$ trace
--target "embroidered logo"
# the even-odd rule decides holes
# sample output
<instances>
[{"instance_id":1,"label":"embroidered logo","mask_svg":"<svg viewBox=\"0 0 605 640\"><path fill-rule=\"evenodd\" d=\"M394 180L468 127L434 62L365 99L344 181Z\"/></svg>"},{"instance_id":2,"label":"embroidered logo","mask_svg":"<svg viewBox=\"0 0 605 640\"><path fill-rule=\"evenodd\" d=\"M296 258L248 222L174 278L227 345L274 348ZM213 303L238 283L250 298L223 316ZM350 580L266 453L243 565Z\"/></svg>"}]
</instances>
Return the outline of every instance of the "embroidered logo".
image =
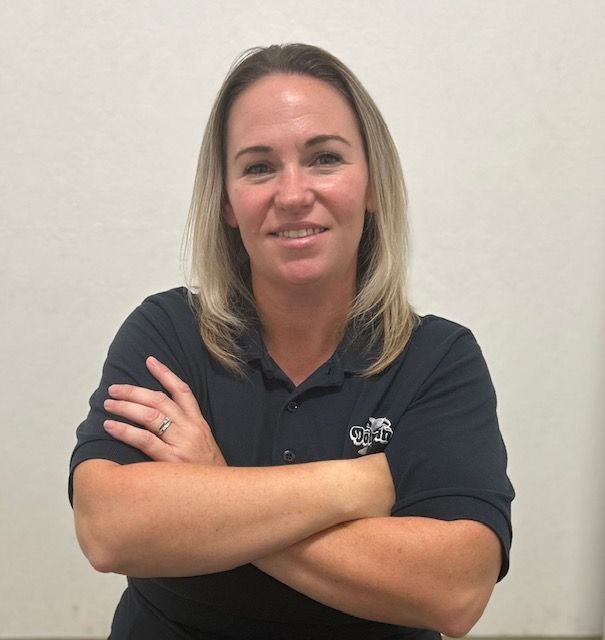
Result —
<instances>
[{"instance_id":1,"label":"embroidered logo","mask_svg":"<svg viewBox=\"0 0 605 640\"><path fill-rule=\"evenodd\" d=\"M375 451L383 451L393 434L390 420L385 417L375 418L370 416L365 427L357 426L351 426L349 434L354 446L361 447L358 451L358 455L366 455L370 450Z\"/></svg>"}]
</instances>

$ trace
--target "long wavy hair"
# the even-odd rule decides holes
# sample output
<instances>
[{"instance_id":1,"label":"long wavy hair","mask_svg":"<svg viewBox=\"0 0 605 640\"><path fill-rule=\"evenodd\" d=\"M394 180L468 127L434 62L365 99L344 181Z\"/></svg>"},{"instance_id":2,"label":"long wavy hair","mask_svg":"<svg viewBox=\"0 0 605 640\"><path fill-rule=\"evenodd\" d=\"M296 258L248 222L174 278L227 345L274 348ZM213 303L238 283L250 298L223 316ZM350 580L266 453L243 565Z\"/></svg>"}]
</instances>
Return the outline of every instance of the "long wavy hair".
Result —
<instances>
[{"instance_id":1,"label":"long wavy hair","mask_svg":"<svg viewBox=\"0 0 605 640\"><path fill-rule=\"evenodd\" d=\"M407 288L408 227L406 209L406 192L398 153L388 129L375 103L355 75L338 59L323 49L310 45L297 43L253 48L243 53L233 64L216 97L202 141L185 239L185 259L190 264L189 285L192 301L198 312L201 336L209 352L226 367L238 372L244 370L238 338L257 313L251 288L249 260L238 231L227 225L221 212L225 203L225 156L227 119L233 102L244 90L262 77L272 74L300 74L318 79L332 86L344 96L355 115L363 140L369 170L369 186L374 196L376 210L366 215L358 256L357 291L348 318L348 324L355 333L364 333L368 350L375 354L370 365L359 373L367 377L384 370L403 350L418 319L408 301Z\"/></svg>"}]
</instances>

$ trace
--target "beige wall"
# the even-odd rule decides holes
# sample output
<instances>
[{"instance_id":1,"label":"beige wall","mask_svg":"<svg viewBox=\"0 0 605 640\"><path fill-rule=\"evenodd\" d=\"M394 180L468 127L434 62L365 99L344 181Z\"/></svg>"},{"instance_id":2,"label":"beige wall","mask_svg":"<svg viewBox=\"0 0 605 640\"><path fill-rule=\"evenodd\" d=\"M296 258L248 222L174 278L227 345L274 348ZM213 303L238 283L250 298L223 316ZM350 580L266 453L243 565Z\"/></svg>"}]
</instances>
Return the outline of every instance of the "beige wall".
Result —
<instances>
[{"instance_id":1,"label":"beige wall","mask_svg":"<svg viewBox=\"0 0 605 640\"><path fill-rule=\"evenodd\" d=\"M146 294L182 283L177 255L202 128L212 96L234 55L250 45L299 40L323 45L347 61L373 93L393 131L403 159L410 196L414 243L413 298L420 311L440 314L471 326L483 347L499 392L500 415L518 495L514 508L515 536L510 576L498 587L488 611L475 632L484 635L599 635L603 612L605 312L605 92L604 3L593 1L397 1L371 2L267 0L260 2L2 0L0 6L0 224L2 461L0 465L0 637L104 635L123 579L93 573L78 551L66 497L66 469L75 427L85 414L87 399L96 384L106 347L122 319Z\"/></svg>"}]
</instances>

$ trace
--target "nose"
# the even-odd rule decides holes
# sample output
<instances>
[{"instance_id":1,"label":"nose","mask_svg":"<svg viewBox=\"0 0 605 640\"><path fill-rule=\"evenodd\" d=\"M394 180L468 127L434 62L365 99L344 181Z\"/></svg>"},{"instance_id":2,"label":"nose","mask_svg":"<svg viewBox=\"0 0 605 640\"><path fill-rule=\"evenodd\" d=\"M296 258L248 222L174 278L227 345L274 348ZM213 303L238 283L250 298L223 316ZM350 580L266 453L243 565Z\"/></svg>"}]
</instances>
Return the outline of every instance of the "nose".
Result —
<instances>
[{"instance_id":1,"label":"nose","mask_svg":"<svg viewBox=\"0 0 605 640\"><path fill-rule=\"evenodd\" d=\"M282 171L277 186L277 190L275 194L275 204L277 208L286 211L294 212L297 210L306 210L313 204L313 193L303 168L299 166L286 166Z\"/></svg>"}]
</instances>

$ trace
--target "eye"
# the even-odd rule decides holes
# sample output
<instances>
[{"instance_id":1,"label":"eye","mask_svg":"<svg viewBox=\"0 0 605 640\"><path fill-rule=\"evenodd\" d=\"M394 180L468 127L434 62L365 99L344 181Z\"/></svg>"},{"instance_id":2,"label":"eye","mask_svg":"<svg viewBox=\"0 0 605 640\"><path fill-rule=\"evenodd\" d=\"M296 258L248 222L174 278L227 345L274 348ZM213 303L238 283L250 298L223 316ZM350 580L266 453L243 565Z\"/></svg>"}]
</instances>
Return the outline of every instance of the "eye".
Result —
<instances>
[{"instance_id":1,"label":"eye","mask_svg":"<svg viewBox=\"0 0 605 640\"><path fill-rule=\"evenodd\" d=\"M244 169L244 175L257 176L262 176L267 174L271 172L271 167L267 164L263 162L258 162L252 164L248 166Z\"/></svg>"},{"instance_id":2,"label":"eye","mask_svg":"<svg viewBox=\"0 0 605 640\"><path fill-rule=\"evenodd\" d=\"M337 164L341 162L341 157L337 154L330 152L322 152L316 155L313 162L317 165L322 166L327 166Z\"/></svg>"}]
</instances>

